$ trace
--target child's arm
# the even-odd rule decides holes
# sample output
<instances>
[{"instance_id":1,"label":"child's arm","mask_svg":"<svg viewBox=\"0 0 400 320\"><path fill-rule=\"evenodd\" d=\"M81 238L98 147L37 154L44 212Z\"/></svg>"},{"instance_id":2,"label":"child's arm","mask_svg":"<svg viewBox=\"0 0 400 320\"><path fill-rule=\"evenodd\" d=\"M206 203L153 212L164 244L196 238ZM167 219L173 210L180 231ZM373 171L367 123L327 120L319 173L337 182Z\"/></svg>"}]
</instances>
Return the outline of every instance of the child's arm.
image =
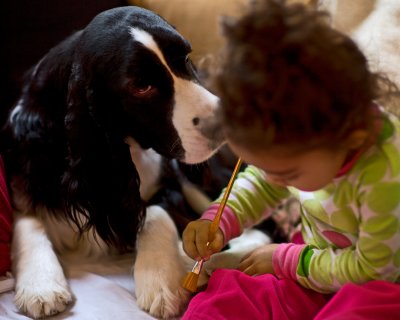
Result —
<instances>
[{"instance_id":1,"label":"child's arm","mask_svg":"<svg viewBox=\"0 0 400 320\"><path fill-rule=\"evenodd\" d=\"M290 278L299 282L303 286L324 293L336 292L347 282L361 284L371 280L386 280L395 283L400 277L400 244L399 237L400 215L397 211L397 219L387 216L363 222L360 226L359 232L361 236L354 246L343 249L335 249L331 247L323 249L318 249L312 246L291 244L280 244L273 254L274 273L280 278Z\"/></svg>"},{"instance_id":2,"label":"child's arm","mask_svg":"<svg viewBox=\"0 0 400 320\"><path fill-rule=\"evenodd\" d=\"M243 228L252 226L268 216L277 205L284 199L288 197L289 191L285 188L270 186L265 180L265 173L255 167L249 166L245 171L239 174L234 184L221 218L219 225L219 229L214 240L210 244L208 241L209 227L217 212L219 207L219 203L222 199L223 194L206 210L201 219L190 222L184 231L182 237L184 251L191 257L195 259L203 258L207 260L210 254L220 251L224 245L231 239L238 236L242 233Z\"/></svg>"},{"instance_id":3,"label":"child's arm","mask_svg":"<svg viewBox=\"0 0 400 320\"><path fill-rule=\"evenodd\" d=\"M337 291L345 282L351 282L360 284L372 280L377 280L379 279L394 282L400 277L400 244L399 237L400 215L399 202L397 208L397 212L392 212L393 214L377 216L370 218L364 217L359 230L360 237L354 247L350 247L343 249L338 249L328 248L321 250L309 247L302 251L297 269L297 273L298 281L304 286L323 292L328 292Z\"/></svg>"},{"instance_id":4,"label":"child's arm","mask_svg":"<svg viewBox=\"0 0 400 320\"><path fill-rule=\"evenodd\" d=\"M276 207L285 199L289 196L289 191L285 188L270 185L266 181L266 174L261 170L251 165L246 168L244 172L240 173L233 186L220 222L220 228L223 233L225 243L241 234L244 228L250 227L260 222L269 216ZM223 191L220 197L206 210L201 219L213 220L223 195Z\"/></svg>"}]
</instances>

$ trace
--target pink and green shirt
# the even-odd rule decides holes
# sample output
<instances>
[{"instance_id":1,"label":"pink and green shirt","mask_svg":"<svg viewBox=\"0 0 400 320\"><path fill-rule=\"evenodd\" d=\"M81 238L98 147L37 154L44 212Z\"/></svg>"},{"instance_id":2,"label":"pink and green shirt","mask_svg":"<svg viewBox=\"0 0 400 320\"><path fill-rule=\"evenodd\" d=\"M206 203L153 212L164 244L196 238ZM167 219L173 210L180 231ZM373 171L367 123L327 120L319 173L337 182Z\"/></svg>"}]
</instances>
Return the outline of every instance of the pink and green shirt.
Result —
<instances>
[{"instance_id":1,"label":"pink and green shirt","mask_svg":"<svg viewBox=\"0 0 400 320\"><path fill-rule=\"evenodd\" d=\"M305 245L281 244L274 254L273 259L275 274L281 278L293 278L305 287L324 293L334 292L347 282L364 283L370 280L378 279L396 282L400 282L400 121L392 115L383 114L383 123L376 144L363 153L356 161L329 184L319 191L305 192L292 187L283 188L271 185L266 182L266 175L262 170L250 165L244 172L240 173L234 185L220 224L226 242L240 234L244 228L251 227L269 216L278 205L290 196L297 198L301 205L302 234ZM203 214L202 219L213 219L222 196Z\"/></svg>"}]
</instances>

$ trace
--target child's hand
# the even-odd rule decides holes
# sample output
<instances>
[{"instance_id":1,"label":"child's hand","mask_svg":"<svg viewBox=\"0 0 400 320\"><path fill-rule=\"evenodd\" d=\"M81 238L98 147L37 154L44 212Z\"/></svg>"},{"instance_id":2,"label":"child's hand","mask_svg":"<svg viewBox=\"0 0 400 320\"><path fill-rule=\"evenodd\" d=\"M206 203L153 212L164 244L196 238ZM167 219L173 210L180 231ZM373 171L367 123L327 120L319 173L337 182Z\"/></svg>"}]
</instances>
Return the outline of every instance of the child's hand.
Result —
<instances>
[{"instance_id":1,"label":"child's hand","mask_svg":"<svg viewBox=\"0 0 400 320\"><path fill-rule=\"evenodd\" d=\"M245 273L252 276L255 275L259 275L268 273L270 274L274 274L272 259L273 254L279 244L269 244L258 248L254 250L244 257L240 262L239 269Z\"/></svg>"},{"instance_id":2,"label":"child's hand","mask_svg":"<svg viewBox=\"0 0 400 320\"><path fill-rule=\"evenodd\" d=\"M214 240L207 245L209 241L209 232L211 221L207 220L200 220L193 221L189 223L184 231L182 236L183 242L183 248L187 255L196 260L205 259L203 260L208 260L211 254L218 252L222 249L224 242L224 237L222 232L219 228L216 234Z\"/></svg>"}]
</instances>

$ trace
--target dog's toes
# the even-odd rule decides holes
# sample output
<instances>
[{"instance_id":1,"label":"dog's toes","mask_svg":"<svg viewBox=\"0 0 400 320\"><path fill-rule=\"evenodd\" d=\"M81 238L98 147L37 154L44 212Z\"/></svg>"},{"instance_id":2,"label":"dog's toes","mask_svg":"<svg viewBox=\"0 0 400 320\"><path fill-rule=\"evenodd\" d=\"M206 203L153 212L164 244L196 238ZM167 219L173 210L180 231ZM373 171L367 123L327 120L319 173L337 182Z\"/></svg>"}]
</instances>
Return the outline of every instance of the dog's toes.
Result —
<instances>
[{"instance_id":1,"label":"dog's toes","mask_svg":"<svg viewBox=\"0 0 400 320\"><path fill-rule=\"evenodd\" d=\"M65 310L68 304L72 302L73 298L71 292L66 288L62 286L57 286L57 288L48 289L42 288L42 290L38 290L38 288L31 288L17 289L15 297L15 304L20 310L35 319L50 316L61 312Z\"/></svg>"},{"instance_id":2,"label":"dog's toes","mask_svg":"<svg viewBox=\"0 0 400 320\"><path fill-rule=\"evenodd\" d=\"M170 319L180 315L186 306L191 294L184 289L179 287L175 287L175 292L167 288L160 287L155 290L146 290L146 292L141 292L137 297L137 303L139 307L146 311L153 316L158 318L165 319Z\"/></svg>"},{"instance_id":3,"label":"dog's toes","mask_svg":"<svg viewBox=\"0 0 400 320\"><path fill-rule=\"evenodd\" d=\"M153 316L162 319L170 319L179 316L187 305L191 294L181 286L185 272L178 265L169 264L169 266L168 270L160 268L161 270L157 269L147 268L135 268L135 288L137 301L137 305L142 309L146 311Z\"/></svg>"}]
</instances>

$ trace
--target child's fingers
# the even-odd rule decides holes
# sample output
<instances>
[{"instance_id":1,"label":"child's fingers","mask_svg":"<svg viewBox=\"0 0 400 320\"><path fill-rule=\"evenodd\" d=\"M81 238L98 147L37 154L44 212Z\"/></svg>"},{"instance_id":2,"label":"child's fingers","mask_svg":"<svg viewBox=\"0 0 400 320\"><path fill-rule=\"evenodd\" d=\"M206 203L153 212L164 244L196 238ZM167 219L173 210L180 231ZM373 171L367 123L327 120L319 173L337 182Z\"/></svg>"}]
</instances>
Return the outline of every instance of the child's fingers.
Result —
<instances>
[{"instance_id":1,"label":"child's fingers","mask_svg":"<svg viewBox=\"0 0 400 320\"><path fill-rule=\"evenodd\" d=\"M256 262L250 254L248 257L249 258L245 258L240 262L239 266L239 270L248 275L253 276L260 274L260 268L259 270L258 265L257 260Z\"/></svg>"},{"instance_id":2,"label":"child's fingers","mask_svg":"<svg viewBox=\"0 0 400 320\"><path fill-rule=\"evenodd\" d=\"M239 270L246 273L245 270L246 270L250 267L251 267L253 263L252 259L249 259L249 258L251 254L249 254L241 260L239 264Z\"/></svg>"},{"instance_id":3,"label":"child's fingers","mask_svg":"<svg viewBox=\"0 0 400 320\"><path fill-rule=\"evenodd\" d=\"M196 239L195 234L196 230L191 228L186 228L183 233L182 236L183 244L183 248L187 255L193 259L197 259L200 255L197 249L196 243L195 240Z\"/></svg>"},{"instance_id":4,"label":"child's fingers","mask_svg":"<svg viewBox=\"0 0 400 320\"><path fill-rule=\"evenodd\" d=\"M219 229L214 239L210 244L209 241L209 231L211 222L207 220L195 220L197 221L190 222L184 231L182 235L183 244L183 248L187 255L196 260L203 259L208 260L211 254L221 251L224 241L222 232Z\"/></svg>"},{"instance_id":5,"label":"child's fingers","mask_svg":"<svg viewBox=\"0 0 400 320\"><path fill-rule=\"evenodd\" d=\"M195 237L196 235L196 241L195 239L197 249L199 253L200 257L204 258L202 259L208 260L211 253L209 248L208 245L208 239L209 225L207 224L203 224L198 228Z\"/></svg>"},{"instance_id":6,"label":"child's fingers","mask_svg":"<svg viewBox=\"0 0 400 320\"><path fill-rule=\"evenodd\" d=\"M221 251L224 243L224 240L222 232L220 230L216 233L215 237L212 242L209 243L208 247L210 254L215 253Z\"/></svg>"},{"instance_id":7,"label":"child's fingers","mask_svg":"<svg viewBox=\"0 0 400 320\"><path fill-rule=\"evenodd\" d=\"M257 268L256 269L254 265L249 265L249 266L242 270L241 271L246 274L250 276L253 276L258 275Z\"/></svg>"},{"instance_id":8,"label":"child's fingers","mask_svg":"<svg viewBox=\"0 0 400 320\"><path fill-rule=\"evenodd\" d=\"M243 257L242 256L241 262L248 259L252 254L253 252L252 251L248 253Z\"/></svg>"}]
</instances>

